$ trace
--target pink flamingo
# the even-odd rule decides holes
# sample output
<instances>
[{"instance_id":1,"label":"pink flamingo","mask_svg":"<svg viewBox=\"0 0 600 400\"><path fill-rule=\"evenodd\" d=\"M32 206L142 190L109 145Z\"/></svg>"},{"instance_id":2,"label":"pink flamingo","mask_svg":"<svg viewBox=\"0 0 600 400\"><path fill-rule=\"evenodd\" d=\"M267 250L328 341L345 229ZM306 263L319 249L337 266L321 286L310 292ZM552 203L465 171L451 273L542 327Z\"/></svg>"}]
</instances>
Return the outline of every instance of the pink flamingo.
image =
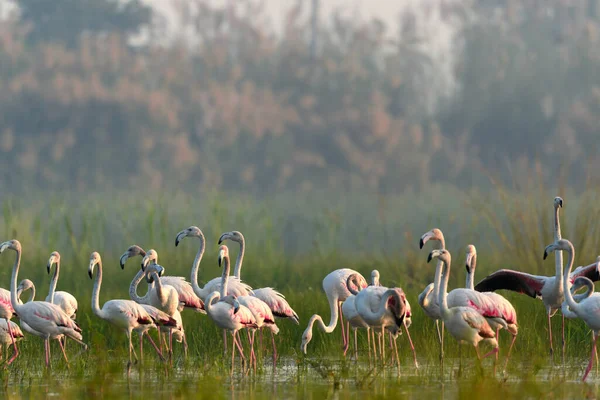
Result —
<instances>
[{"instance_id":1,"label":"pink flamingo","mask_svg":"<svg viewBox=\"0 0 600 400\"><path fill-rule=\"evenodd\" d=\"M480 358L478 348L480 341L487 341L491 343L494 349L484 356L483 359L498 352L498 345L494 331L482 315L471 307L458 306L449 308L447 300L447 289L451 264L451 254L446 250L435 249L428 255L428 263L434 258L437 258L443 262L444 266L442 273L443 279L442 286L439 293L438 302L440 310L440 315L452 336L460 343L465 342L474 346L476 350L478 358Z\"/></svg>"},{"instance_id":2,"label":"pink flamingo","mask_svg":"<svg viewBox=\"0 0 600 400\"><path fill-rule=\"evenodd\" d=\"M314 314L310 319L307 327L302 336L301 351L306 354L308 344L312 339L312 333L313 325L317 322L320 328L326 333L331 333L335 329L338 319L342 313L341 309L341 305L351 294L347 286L348 277L353 274L358 274L356 282L350 283L358 285L351 288L356 291L359 287L364 289L368 286L364 277L356 271L346 268L335 270L328 274L323 280L323 288L326 294L330 308L331 315L329 324L325 325L321 316ZM344 349L346 345L347 339L344 328L343 319L341 319L343 347Z\"/></svg>"},{"instance_id":3,"label":"pink flamingo","mask_svg":"<svg viewBox=\"0 0 600 400\"><path fill-rule=\"evenodd\" d=\"M16 344L15 338L11 328L13 326L9 322L15 313L11 303L10 297L10 291L0 288L0 319L4 319L6 323L8 334L11 339L11 343L13 347L13 354L9 360L8 358L7 365L9 365L15 360L19 353L18 348Z\"/></svg>"},{"instance_id":4,"label":"pink flamingo","mask_svg":"<svg viewBox=\"0 0 600 400\"><path fill-rule=\"evenodd\" d=\"M32 329L43 334L44 338L46 358L46 366L50 367L50 349L49 340L64 334L79 343L87 350L87 345L82 341L81 328L63 312L61 308L54 304L42 301L34 301L23 304L20 304L17 298L17 280L22 252L21 243L15 239L0 244L0 254L9 249L16 252L16 257L12 272L11 283L11 305L21 320L26 322Z\"/></svg>"}]
</instances>

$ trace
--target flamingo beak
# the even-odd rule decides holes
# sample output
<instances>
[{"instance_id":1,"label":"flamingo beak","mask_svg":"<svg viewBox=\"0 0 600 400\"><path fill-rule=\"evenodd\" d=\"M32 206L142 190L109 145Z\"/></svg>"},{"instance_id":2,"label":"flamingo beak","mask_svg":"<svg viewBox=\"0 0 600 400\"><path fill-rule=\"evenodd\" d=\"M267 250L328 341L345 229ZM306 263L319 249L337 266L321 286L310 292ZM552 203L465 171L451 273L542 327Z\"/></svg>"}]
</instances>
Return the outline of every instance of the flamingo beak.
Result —
<instances>
[{"instance_id":1,"label":"flamingo beak","mask_svg":"<svg viewBox=\"0 0 600 400\"><path fill-rule=\"evenodd\" d=\"M92 278L93 280L93 271L95 264L94 260L90 260L90 262L88 270L88 274L91 280Z\"/></svg>"},{"instance_id":2,"label":"flamingo beak","mask_svg":"<svg viewBox=\"0 0 600 400\"><path fill-rule=\"evenodd\" d=\"M560 208L563 208L563 201L561 197L558 202Z\"/></svg>"},{"instance_id":3,"label":"flamingo beak","mask_svg":"<svg viewBox=\"0 0 600 400\"><path fill-rule=\"evenodd\" d=\"M50 258L47 264L47 273L50 274L52 265L53 265L54 259L54 257L50 257Z\"/></svg>"},{"instance_id":4,"label":"flamingo beak","mask_svg":"<svg viewBox=\"0 0 600 400\"><path fill-rule=\"evenodd\" d=\"M143 257L141 264L141 268L144 272L146 268L150 261L150 259L146 256Z\"/></svg>"},{"instance_id":5,"label":"flamingo beak","mask_svg":"<svg viewBox=\"0 0 600 400\"><path fill-rule=\"evenodd\" d=\"M128 251L120 257L120 265L121 269L124 269L125 264L129 257Z\"/></svg>"},{"instance_id":6,"label":"flamingo beak","mask_svg":"<svg viewBox=\"0 0 600 400\"><path fill-rule=\"evenodd\" d=\"M224 240L226 240L228 237L228 233L225 233L221 235L218 241L219 246Z\"/></svg>"},{"instance_id":7,"label":"flamingo beak","mask_svg":"<svg viewBox=\"0 0 600 400\"><path fill-rule=\"evenodd\" d=\"M431 262L432 258L433 260L434 251L430 252L432 253L429 253L427 260L428 263Z\"/></svg>"},{"instance_id":8,"label":"flamingo beak","mask_svg":"<svg viewBox=\"0 0 600 400\"><path fill-rule=\"evenodd\" d=\"M546 259L548 255L548 249L547 247L544 251L543 258L543 260L547 260Z\"/></svg>"},{"instance_id":9,"label":"flamingo beak","mask_svg":"<svg viewBox=\"0 0 600 400\"><path fill-rule=\"evenodd\" d=\"M0 244L0 254L4 252L10 245L10 241L7 241Z\"/></svg>"},{"instance_id":10,"label":"flamingo beak","mask_svg":"<svg viewBox=\"0 0 600 400\"><path fill-rule=\"evenodd\" d=\"M175 242L175 246L177 247L181 240L187 236L185 229L184 231L181 231L177 234Z\"/></svg>"},{"instance_id":11,"label":"flamingo beak","mask_svg":"<svg viewBox=\"0 0 600 400\"><path fill-rule=\"evenodd\" d=\"M470 253L466 255L466 260L465 264L467 273L471 273L471 267L472 257L473 257L471 253Z\"/></svg>"}]
</instances>

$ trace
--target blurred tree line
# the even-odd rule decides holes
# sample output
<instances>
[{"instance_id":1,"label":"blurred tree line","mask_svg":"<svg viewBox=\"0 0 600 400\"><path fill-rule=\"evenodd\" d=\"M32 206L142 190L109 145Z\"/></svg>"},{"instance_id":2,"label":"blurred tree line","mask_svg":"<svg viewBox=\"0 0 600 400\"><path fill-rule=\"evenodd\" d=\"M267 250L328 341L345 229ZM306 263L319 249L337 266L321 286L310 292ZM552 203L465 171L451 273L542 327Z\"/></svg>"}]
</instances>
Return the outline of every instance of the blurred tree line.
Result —
<instances>
[{"instance_id":1,"label":"blurred tree line","mask_svg":"<svg viewBox=\"0 0 600 400\"><path fill-rule=\"evenodd\" d=\"M545 179L568 178L575 187L598 182L600 131L600 1L531 0L428 2L430 10L406 9L398 18L401 29L397 37L390 39L389 28L376 19L362 24L337 14L318 28L316 51L311 54L311 23L302 13L303 2L298 1L286 16L284 32L278 36L262 20L260 2L238 1L252 10L246 13L212 7L202 0L176 3L197 40L163 42L164 22L139 1L83 0L18 0L19 14L0 26L0 187L7 192L26 187L69 189L238 189L257 194L282 190L369 190L386 194L419 189L433 182L445 181L463 187L486 184L488 173L511 182L534 167ZM131 35L147 39L133 46Z\"/></svg>"}]
</instances>

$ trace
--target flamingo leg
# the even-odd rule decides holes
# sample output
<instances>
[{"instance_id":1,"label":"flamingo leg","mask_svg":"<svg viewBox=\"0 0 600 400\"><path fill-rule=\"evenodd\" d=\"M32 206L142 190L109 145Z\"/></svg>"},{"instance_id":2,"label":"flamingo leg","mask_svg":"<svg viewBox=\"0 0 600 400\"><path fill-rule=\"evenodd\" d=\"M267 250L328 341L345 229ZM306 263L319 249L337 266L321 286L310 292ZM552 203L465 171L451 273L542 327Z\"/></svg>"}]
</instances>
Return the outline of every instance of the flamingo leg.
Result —
<instances>
[{"instance_id":1,"label":"flamingo leg","mask_svg":"<svg viewBox=\"0 0 600 400\"><path fill-rule=\"evenodd\" d=\"M393 341L394 347L395 355L397 363L398 371L398 376L400 373L400 362L398 353L397 340L395 337Z\"/></svg>"},{"instance_id":2,"label":"flamingo leg","mask_svg":"<svg viewBox=\"0 0 600 400\"><path fill-rule=\"evenodd\" d=\"M594 358L594 354L596 353L596 345L598 337L598 333L594 331L594 337L592 351L590 358L590 360L583 377L581 381L585 381L592 367Z\"/></svg>"},{"instance_id":3,"label":"flamingo leg","mask_svg":"<svg viewBox=\"0 0 600 400\"><path fill-rule=\"evenodd\" d=\"M368 346L368 352L369 362L369 366L371 366L371 335L370 328L367 328Z\"/></svg>"},{"instance_id":4,"label":"flamingo leg","mask_svg":"<svg viewBox=\"0 0 600 400\"><path fill-rule=\"evenodd\" d=\"M169 356L170 364L172 367L173 363L172 357L173 355L172 336L172 329L170 329L169 332Z\"/></svg>"},{"instance_id":5,"label":"flamingo leg","mask_svg":"<svg viewBox=\"0 0 600 400\"><path fill-rule=\"evenodd\" d=\"M499 334L500 326L498 326L496 330L496 337L498 343L499 341ZM497 363L498 359L498 353L500 352L496 352L495 362Z\"/></svg>"},{"instance_id":6,"label":"flamingo leg","mask_svg":"<svg viewBox=\"0 0 600 400\"><path fill-rule=\"evenodd\" d=\"M49 366L50 368L50 351L49 340L47 337L45 340L44 338L45 352L45 361L47 369Z\"/></svg>"},{"instance_id":7,"label":"flamingo leg","mask_svg":"<svg viewBox=\"0 0 600 400\"><path fill-rule=\"evenodd\" d=\"M224 354L227 354L227 336L226 331L227 330L223 329L223 336L224 350Z\"/></svg>"},{"instance_id":8,"label":"flamingo leg","mask_svg":"<svg viewBox=\"0 0 600 400\"><path fill-rule=\"evenodd\" d=\"M562 316L562 353L563 363L564 365L565 353L566 344L565 337L565 317L563 313Z\"/></svg>"},{"instance_id":9,"label":"flamingo leg","mask_svg":"<svg viewBox=\"0 0 600 400\"><path fill-rule=\"evenodd\" d=\"M358 354L357 337L357 329L354 329L354 344L355 356L355 360L358 361Z\"/></svg>"},{"instance_id":10,"label":"flamingo leg","mask_svg":"<svg viewBox=\"0 0 600 400\"><path fill-rule=\"evenodd\" d=\"M243 352L243 349L240 342L241 340L238 333L236 332L235 342L233 343L237 346L238 352L239 352L243 362L245 365L246 360L245 356Z\"/></svg>"},{"instance_id":11,"label":"flamingo leg","mask_svg":"<svg viewBox=\"0 0 600 400\"><path fill-rule=\"evenodd\" d=\"M247 330L247 335L249 344L251 349L250 354L250 364L256 371L256 366L255 368L256 362L256 357L254 351L253 342L253 338L252 340L250 330ZM254 333L256 331L253 331L253 335Z\"/></svg>"},{"instance_id":12,"label":"flamingo leg","mask_svg":"<svg viewBox=\"0 0 600 400\"><path fill-rule=\"evenodd\" d=\"M12 356L7 362L7 366L11 364L16 358L19 354L15 339L14 340L14 335L12 331L9 319L6 319L9 335L11 339L11 343L14 351Z\"/></svg>"},{"instance_id":13,"label":"flamingo leg","mask_svg":"<svg viewBox=\"0 0 600 400\"><path fill-rule=\"evenodd\" d=\"M236 347L235 344L236 340L235 336L235 332L233 332L232 335L232 340L233 340L232 344L232 348L231 365L231 373L229 374L233 375L234 367L234 363ZM225 330L224 331L225 333Z\"/></svg>"},{"instance_id":14,"label":"flamingo leg","mask_svg":"<svg viewBox=\"0 0 600 400\"><path fill-rule=\"evenodd\" d=\"M340 321L342 333L342 341L343 345L342 348L344 348L346 346L347 342L347 338L345 333L343 317L342 310L342 302L338 302L338 310L340 318Z\"/></svg>"},{"instance_id":15,"label":"flamingo leg","mask_svg":"<svg viewBox=\"0 0 600 400\"><path fill-rule=\"evenodd\" d=\"M552 358L553 354L553 346L552 341L553 343L552 336L552 332L551 321L550 310L548 310L547 318L548 322L548 327L550 346L550 355Z\"/></svg>"},{"instance_id":16,"label":"flamingo leg","mask_svg":"<svg viewBox=\"0 0 600 400\"><path fill-rule=\"evenodd\" d=\"M508 351L504 367L504 370L506 370L506 369L510 355L516 339L517 335L513 335L513 336L510 347L509 346L509 351Z\"/></svg>"},{"instance_id":17,"label":"flamingo leg","mask_svg":"<svg viewBox=\"0 0 600 400\"><path fill-rule=\"evenodd\" d=\"M187 359L188 351L188 346L186 338L186 335L184 331L183 335L183 339L184 355L185 359Z\"/></svg>"},{"instance_id":18,"label":"flamingo leg","mask_svg":"<svg viewBox=\"0 0 600 400\"><path fill-rule=\"evenodd\" d=\"M346 357L347 352L349 348L349 341L345 343L343 347L343 356Z\"/></svg>"},{"instance_id":19,"label":"flamingo leg","mask_svg":"<svg viewBox=\"0 0 600 400\"><path fill-rule=\"evenodd\" d=\"M163 357L162 351L158 348L156 344L151 337L149 333L146 333L145 335L148 340L152 345L162 361L164 362L165 360L164 355ZM159 340L161 343L162 346L162 339L161 341L160 331L159 333ZM140 343L142 339L140 336ZM141 347L141 342L140 345Z\"/></svg>"},{"instance_id":20,"label":"flamingo leg","mask_svg":"<svg viewBox=\"0 0 600 400\"><path fill-rule=\"evenodd\" d=\"M385 331L383 325L381 328L381 335L382 343L381 347L382 357L382 363L385 363Z\"/></svg>"},{"instance_id":21,"label":"flamingo leg","mask_svg":"<svg viewBox=\"0 0 600 400\"><path fill-rule=\"evenodd\" d=\"M443 361L444 355L444 330L445 324L443 320L441 322L440 338L441 336L441 351L440 356Z\"/></svg>"},{"instance_id":22,"label":"flamingo leg","mask_svg":"<svg viewBox=\"0 0 600 400\"><path fill-rule=\"evenodd\" d=\"M491 355L496 354L498 353L499 349L497 346L496 348L495 348L488 353L484 355L481 359L484 359ZM478 355L479 357L479 354Z\"/></svg>"},{"instance_id":23,"label":"flamingo leg","mask_svg":"<svg viewBox=\"0 0 600 400\"><path fill-rule=\"evenodd\" d=\"M274 371L276 367L276 363L278 356L278 355L275 342L275 336L272 330L271 332L273 349L273 367Z\"/></svg>"},{"instance_id":24,"label":"flamingo leg","mask_svg":"<svg viewBox=\"0 0 600 400\"><path fill-rule=\"evenodd\" d=\"M66 353L65 348L61 340L63 338L59 338L58 341L60 347L66 363L67 363L67 366L69 362ZM66 339L66 337L64 338ZM64 341L66 342L66 340Z\"/></svg>"},{"instance_id":25,"label":"flamingo leg","mask_svg":"<svg viewBox=\"0 0 600 400\"><path fill-rule=\"evenodd\" d=\"M408 329L404 323L404 328L407 335L408 340L413 354L414 364L416 369L420 368L417 360L416 352Z\"/></svg>"}]
</instances>

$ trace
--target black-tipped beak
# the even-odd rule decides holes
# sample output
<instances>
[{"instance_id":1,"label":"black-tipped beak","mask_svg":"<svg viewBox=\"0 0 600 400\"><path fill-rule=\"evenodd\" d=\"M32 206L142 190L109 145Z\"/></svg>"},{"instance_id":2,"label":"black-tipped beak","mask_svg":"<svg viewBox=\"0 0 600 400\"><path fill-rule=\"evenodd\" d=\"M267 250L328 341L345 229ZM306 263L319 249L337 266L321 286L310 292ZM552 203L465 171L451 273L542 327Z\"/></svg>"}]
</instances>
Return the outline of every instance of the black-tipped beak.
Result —
<instances>
[{"instance_id":1,"label":"black-tipped beak","mask_svg":"<svg viewBox=\"0 0 600 400\"><path fill-rule=\"evenodd\" d=\"M49 275L51 271L51 267L53 265L49 262L48 261L47 268L47 272Z\"/></svg>"},{"instance_id":2,"label":"black-tipped beak","mask_svg":"<svg viewBox=\"0 0 600 400\"><path fill-rule=\"evenodd\" d=\"M419 244L419 248L422 249L424 245L424 242L422 238L420 238Z\"/></svg>"},{"instance_id":3,"label":"black-tipped beak","mask_svg":"<svg viewBox=\"0 0 600 400\"><path fill-rule=\"evenodd\" d=\"M548 253L545 249L543 256L543 260L547 260L546 259L548 255Z\"/></svg>"},{"instance_id":4,"label":"black-tipped beak","mask_svg":"<svg viewBox=\"0 0 600 400\"><path fill-rule=\"evenodd\" d=\"M428 264L433 258L432 254L431 252L428 256L427 260Z\"/></svg>"},{"instance_id":5,"label":"black-tipped beak","mask_svg":"<svg viewBox=\"0 0 600 400\"><path fill-rule=\"evenodd\" d=\"M88 269L88 274L91 280L92 278L93 280L93 273L91 269Z\"/></svg>"},{"instance_id":6,"label":"black-tipped beak","mask_svg":"<svg viewBox=\"0 0 600 400\"><path fill-rule=\"evenodd\" d=\"M558 203L560 208L563 208L563 201L561 198Z\"/></svg>"},{"instance_id":7,"label":"black-tipped beak","mask_svg":"<svg viewBox=\"0 0 600 400\"><path fill-rule=\"evenodd\" d=\"M218 264L220 268L222 263L222 258L219 254L218 260Z\"/></svg>"},{"instance_id":8,"label":"black-tipped beak","mask_svg":"<svg viewBox=\"0 0 600 400\"><path fill-rule=\"evenodd\" d=\"M234 314L238 314L237 313L239 310L239 305L238 305L234 307Z\"/></svg>"},{"instance_id":9,"label":"black-tipped beak","mask_svg":"<svg viewBox=\"0 0 600 400\"><path fill-rule=\"evenodd\" d=\"M470 269L470 265L468 263L465 265L467 274L470 274L471 273Z\"/></svg>"},{"instance_id":10,"label":"black-tipped beak","mask_svg":"<svg viewBox=\"0 0 600 400\"><path fill-rule=\"evenodd\" d=\"M178 237L177 237L175 241L175 246L177 247L180 241Z\"/></svg>"}]
</instances>

